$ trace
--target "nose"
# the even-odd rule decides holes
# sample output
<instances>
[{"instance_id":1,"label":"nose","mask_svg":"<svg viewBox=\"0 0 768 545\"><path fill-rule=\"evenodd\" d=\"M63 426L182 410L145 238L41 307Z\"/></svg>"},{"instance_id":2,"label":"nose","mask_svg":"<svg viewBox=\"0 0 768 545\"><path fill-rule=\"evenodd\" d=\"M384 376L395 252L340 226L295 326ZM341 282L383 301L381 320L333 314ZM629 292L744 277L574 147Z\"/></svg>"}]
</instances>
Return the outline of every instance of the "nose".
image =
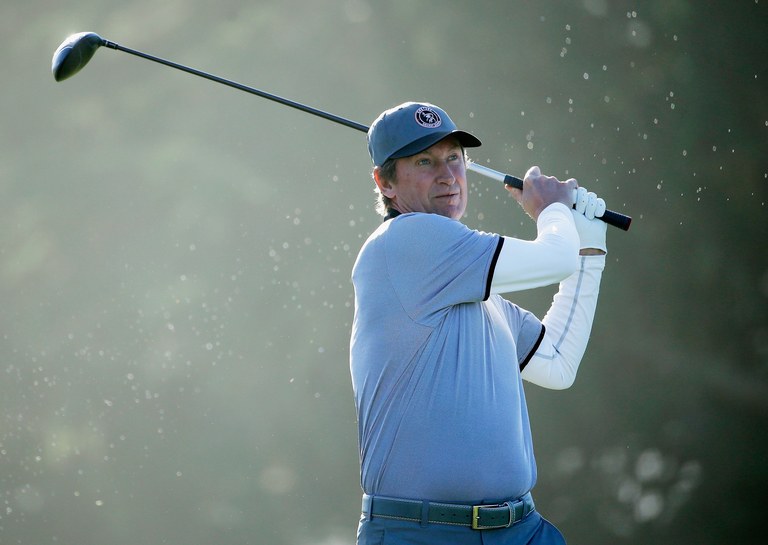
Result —
<instances>
[{"instance_id":1,"label":"nose","mask_svg":"<svg viewBox=\"0 0 768 545\"><path fill-rule=\"evenodd\" d=\"M454 172L450 165L446 160L441 163L440 169L438 173L438 181L439 181L448 185L452 185L456 181L456 177Z\"/></svg>"}]
</instances>

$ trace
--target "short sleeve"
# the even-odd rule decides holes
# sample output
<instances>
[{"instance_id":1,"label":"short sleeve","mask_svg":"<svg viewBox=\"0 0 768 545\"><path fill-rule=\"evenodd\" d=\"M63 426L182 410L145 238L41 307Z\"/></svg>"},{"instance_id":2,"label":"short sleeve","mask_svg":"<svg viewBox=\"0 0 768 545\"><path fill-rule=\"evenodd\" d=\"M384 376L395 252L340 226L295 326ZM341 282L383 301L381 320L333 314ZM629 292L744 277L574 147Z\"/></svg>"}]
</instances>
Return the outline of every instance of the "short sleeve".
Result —
<instances>
[{"instance_id":1,"label":"short sleeve","mask_svg":"<svg viewBox=\"0 0 768 545\"><path fill-rule=\"evenodd\" d=\"M526 366L538 348L542 341L545 333L545 328L540 319L531 312L522 308L498 295L493 295L491 301L503 307L503 311L510 326L511 331L516 332L516 340L517 358L519 366L521 370Z\"/></svg>"},{"instance_id":2,"label":"short sleeve","mask_svg":"<svg viewBox=\"0 0 768 545\"><path fill-rule=\"evenodd\" d=\"M457 304L481 301L486 298L492 270L501 241L500 236L470 229L460 222L434 214L406 214L392 220L386 242L386 272L400 304L413 320L427 323L449 307Z\"/></svg>"}]
</instances>

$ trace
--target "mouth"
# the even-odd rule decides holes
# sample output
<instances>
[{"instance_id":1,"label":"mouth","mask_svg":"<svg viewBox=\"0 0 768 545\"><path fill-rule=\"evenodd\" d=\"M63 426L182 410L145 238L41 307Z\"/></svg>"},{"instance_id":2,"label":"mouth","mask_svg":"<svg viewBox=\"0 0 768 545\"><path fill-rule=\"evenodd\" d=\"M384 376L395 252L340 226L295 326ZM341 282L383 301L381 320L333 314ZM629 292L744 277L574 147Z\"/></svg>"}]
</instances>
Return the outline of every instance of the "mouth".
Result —
<instances>
[{"instance_id":1,"label":"mouth","mask_svg":"<svg viewBox=\"0 0 768 545\"><path fill-rule=\"evenodd\" d=\"M452 193L447 193L438 195L434 198L441 199L448 199L459 196L459 192L450 192Z\"/></svg>"}]
</instances>

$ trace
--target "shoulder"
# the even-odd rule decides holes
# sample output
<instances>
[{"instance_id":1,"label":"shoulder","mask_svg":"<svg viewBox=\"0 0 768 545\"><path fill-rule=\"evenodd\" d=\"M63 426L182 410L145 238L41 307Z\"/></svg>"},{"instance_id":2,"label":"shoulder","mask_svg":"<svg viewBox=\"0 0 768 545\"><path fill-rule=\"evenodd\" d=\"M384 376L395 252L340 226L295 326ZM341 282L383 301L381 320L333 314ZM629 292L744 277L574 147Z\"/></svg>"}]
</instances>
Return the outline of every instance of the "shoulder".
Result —
<instances>
[{"instance_id":1,"label":"shoulder","mask_svg":"<svg viewBox=\"0 0 768 545\"><path fill-rule=\"evenodd\" d=\"M423 213L411 213L400 215L381 224L368 238L362 247L358 260L365 255L376 255L386 259L385 255L396 259L399 264L415 259L421 262L425 259L432 259L447 252L452 255L465 253L468 257L489 247L495 248L498 242L499 235L477 231L456 220L435 214Z\"/></svg>"},{"instance_id":2,"label":"shoulder","mask_svg":"<svg viewBox=\"0 0 768 545\"><path fill-rule=\"evenodd\" d=\"M388 226L388 231L394 234L409 233L417 232L423 236L431 233L462 234L473 233L475 232L460 221L445 217L437 214L425 213L412 213L401 215L387 222Z\"/></svg>"},{"instance_id":3,"label":"shoulder","mask_svg":"<svg viewBox=\"0 0 768 545\"><path fill-rule=\"evenodd\" d=\"M447 252L455 258L464 253L466 258L477 258L477 253L495 249L498 245L499 235L478 231L467 226L460 221L434 214L420 213L405 214L387 222L391 224L381 238L388 252L401 254L403 252L422 257L442 255Z\"/></svg>"}]
</instances>

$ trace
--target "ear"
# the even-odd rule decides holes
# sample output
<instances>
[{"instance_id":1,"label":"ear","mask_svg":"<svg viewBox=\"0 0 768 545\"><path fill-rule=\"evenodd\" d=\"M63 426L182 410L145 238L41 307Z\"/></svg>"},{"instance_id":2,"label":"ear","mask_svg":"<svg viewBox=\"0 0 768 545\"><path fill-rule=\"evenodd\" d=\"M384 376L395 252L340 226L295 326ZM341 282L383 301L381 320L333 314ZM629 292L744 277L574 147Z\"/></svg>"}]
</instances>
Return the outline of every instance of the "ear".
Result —
<instances>
[{"instance_id":1,"label":"ear","mask_svg":"<svg viewBox=\"0 0 768 545\"><path fill-rule=\"evenodd\" d=\"M376 184L381 194L391 199L395 198L396 192L394 186L390 180L386 179L381 175L381 171L380 167L375 167L373 171L373 177Z\"/></svg>"}]
</instances>

